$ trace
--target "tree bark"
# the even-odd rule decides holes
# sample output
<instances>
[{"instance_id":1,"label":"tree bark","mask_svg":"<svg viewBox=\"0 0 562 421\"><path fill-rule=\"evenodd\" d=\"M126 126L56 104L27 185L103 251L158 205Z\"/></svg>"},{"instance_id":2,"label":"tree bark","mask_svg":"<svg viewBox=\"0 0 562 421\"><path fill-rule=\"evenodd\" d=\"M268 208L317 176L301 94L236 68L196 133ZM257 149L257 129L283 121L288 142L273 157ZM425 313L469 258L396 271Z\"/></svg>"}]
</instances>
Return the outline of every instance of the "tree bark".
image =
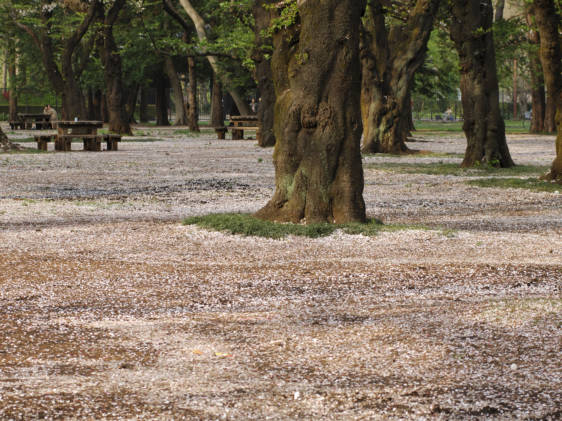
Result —
<instances>
[{"instance_id":1,"label":"tree bark","mask_svg":"<svg viewBox=\"0 0 562 421\"><path fill-rule=\"evenodd\" d=\"M533 5L536 21L540 36L540 56L544 74L545 82L547 89L547 117L545 120L545 129L549 131L548 123L548 99L554 103L555 113L555 127L557 135L556 142L556 156L553 162L549 173L544 177L550 180L556 180L562 183L562 58L560 42L560 16L557 11L553 0L534 0Z\"/></svg>"},{"instance_id":2,"label":"tree bark","mask_svg":"<svg viewBox=\"0 0 562 421\"><path fill-rule=\"evenodd\" d=\"M385 25L385 12L382 0L370 0L363 20L362 59L362 88L361 105L363 124L363 153L407 153L406 139L410 132L410 95L415 73L423 63L435 15L439 4L439 0L416 0L415 5L409 12L406 24L393 24L389 29Z\"/></svg>"},{"instance_id":3,"label":"tree bark","mask_svg":"<svg viewBox=\"0 0 562 421\"><path fill-rule=\"evenodd\" d=\"M199 14L191 4L190 0L179 0L184 9L195 26L198 37L202 42L207 42L207 36L205 28L205 22ZM245 115L252 114L249 106L238 91L230 87L228 91L232 97L236 104L241 114ZM213 71L216 74L220 77L223 86L228 87L232 85L226 75L222 72L220 70L216 57L208 55L210 56L206 56Z\"/></svg>"},{"instance_id":4,"label":"tree bark","mask_svg":"<svg viewBox=\"0 0 562 421\"><path fill-rule=\"evenodd\" d=\"M274 122L275 91L272 78L271 61L267 53L268 47L272 47L272 40L264 35L265 31L269 28L272 19L274 15L270 8L266 8L267 0L258 0L254 3L253 12L255 23L255 40L256 46L253 52L253 58L256 67L255 74L261 101L258 104L258 118L260 122L261 128L260 136L258 140L258 145L262 147L271 147L275 145Z\"/></svg>"},{"instance_id":5,"label":"tree bark","mask_svg":"<svg viewBox=\"0 0 562 421\"><path fill-rule=\"evenodd\" d=\"M365 221L365 206L362 194L364 184L360 150L361 118L359 105L360 99L360 72L359 49L359 22L363 7L362 2L355 0L304 0L297 2L300 18L300 29L291 34L281 32L274 35L274 52L272 60L273 79L276 93L275 116L275 133L276 141L274 156L276 189L273 198L255 215L259 218L276 221L315 223L321 222L340 223L355 221Z\"/></svg>"},{"instance_id":6,"label":"tree bark","mask_svg":"<svg viewBox=\"0 0 562 421\"><path fill-rule=\"evenodd\" d=\"M11 143L11 142L7 137L0 127L0 151L7 152L14 150L21 150L21 146Z\"/></svg>"},{"instance_id":7,"label":"tree bark","mask_svg":"<svg viewBox=\"0 0 562 421\"><path fill-rule=\"evenodd\" d=\"M495 16L494 18L496 22L497 22L504 19L504 12L505 4L505 0L496 0Z\"/></svg>"},{"instance_id":8,"label":"tree bark","mask_svg":"<svg viewBox=\"0 0 562 421\"><path fill-rule=\"evenodd\" d=\"M168 103L167 98L168 98L166 90L167 90L167 82L165 77L160 73L156 78L156 126L169 126L170 124L168 118Z\"/></svg>"},{"instance_id":9,"label":"tree bark","mask_svg":"<svg viewBox=\"0 0 562 421\"><path fill-rule=\"evenodd\" d=\"M135 111L136 107L139 90L139 83L135 83L127 90L125 90L126 94L125 107L127 118L130 124L136 123L134 116Z\"/></svg>"},{"instance_id":10,"label":"tree bark","mask_svg":"<svg viewBox=\"0 0 562 421\"><path fill-rule=\"evenodd\" d=\"M528 8L527 19L527 23L530 28L528 35L529 42L534 48L529 48L528 53L531 81L531 87L532 109L530 127L530 133L540 133L544 131L545 107L546 100L545 93L543 72L538 51L534 51L540 47L540 36L534 27L534 16L533 16L532 8Z\"/></svg>"},{"instance_id":11,"label":"tree bark","mask_svg":"<svg viewBox=\"0 0 562 421\"><path fill-rule=\"evenodd\" d=\"M17 120L18 108L17 101L16 76L16 54L14 42L10 39L8 42L7 64L8 70L8 85L9 89L8 91L9 99L8 97L9 113L9 120L13 121Z\"/></svg>"},{"instance_id":12,"label":"tree bark","mask_svg":"<svg viewBox=\"0 0 562 421\"><path fill-rule=\"evenodd\" d=\"M467 138L467 146L462 166L469 167L480 164L484 164L502 167L510 167L514 165L507 146L504 122L500 112L499 103L499 93L493 36L491 29L493 16L493 11L491 0L452 0L449 7L451 17L450 28L450 35L458 52L461 71L461 80L460 84L464 117L463 129Z\"/></svg>"},{"instance_id":13,"label":"tree bark","mask_svg":"<svg viewBox=\"0 0 562 421\"><path fill-rule=\"evenodd\" d=\"M144 85L140 89L139 119L141 123L145 123L149 121L148 110L148 106L147 89Z\"/></svg>"},{"instance_id":14,"label":"tree bark","mask_svg":"<svg viewBox=\"0 0 562 421\"><path fill-rule=\"evenodd\" d=\"M222 89L220 85L220 82L215 74L212 75L211 104L211 127L220 127L224 126L224 110L222 100Z\"/></svg>"},{"instance_id":15,"label":"tree bark","mask_svg":"<svg viewBox=\"0 0 562 421\"><path fill-rule=\"evenodd\" d=\"M198 124L199 112L197 102L197 80L195 66L195 61L193 57L188 57L188 85L187 89L188 107L188 120L189 130L195 132L201 132Z\"/></svg>"},{"instance_id":16,"label":"tree bark","mask_svg":"<svg viewBox=\"0 0 562 421\"><path fill-rule=\"evenodd\" d=\"M183 96L183 92L176 68L171 57L167 55L164 59L164 68L169 81L170 81L170 86L172 90L172 100L174 104L176 117L174 125L179 126L184 126L188 124L187 111Z\"/></svg>"}]
</instances>

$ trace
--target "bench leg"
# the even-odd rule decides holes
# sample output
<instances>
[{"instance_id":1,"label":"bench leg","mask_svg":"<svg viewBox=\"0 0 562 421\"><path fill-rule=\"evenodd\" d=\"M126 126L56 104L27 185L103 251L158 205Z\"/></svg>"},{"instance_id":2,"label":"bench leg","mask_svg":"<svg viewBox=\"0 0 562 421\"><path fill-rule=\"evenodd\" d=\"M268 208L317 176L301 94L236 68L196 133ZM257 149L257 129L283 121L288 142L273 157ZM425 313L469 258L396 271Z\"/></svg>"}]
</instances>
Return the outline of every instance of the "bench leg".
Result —
<instances>
[{"instance_id":1,"label":"bench leg","mask_svg":"<svg viewBox=\"0 0 562 421\"><path fill-rule=\"evenodd\" d=\"M47 151L48 149L48 141L44 140L38 140L37 142L37 146L38 150L43 151Z\"/></svg>"},{"instance_id":2,"label":"bench leg","mask_svg":"<svg viewBox=\"0 0 562 421\"><path fill-rule=\"evenodd\" d=\"M242 130L236 129L232 129L232 140L242 140L244 137L244 131Z\"/></svg>"}]
</instances>

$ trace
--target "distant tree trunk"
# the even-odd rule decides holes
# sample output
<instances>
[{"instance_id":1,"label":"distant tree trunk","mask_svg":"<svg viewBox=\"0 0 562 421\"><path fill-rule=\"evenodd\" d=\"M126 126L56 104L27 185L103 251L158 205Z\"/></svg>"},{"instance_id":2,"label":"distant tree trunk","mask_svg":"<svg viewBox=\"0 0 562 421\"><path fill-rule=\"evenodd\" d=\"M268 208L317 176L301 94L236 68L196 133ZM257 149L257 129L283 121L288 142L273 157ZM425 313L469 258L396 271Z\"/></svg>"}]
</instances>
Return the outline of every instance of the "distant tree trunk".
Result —
<instances>
[{"instance_id":1,"label":"distant tree trunk","mask_svg":"<svg viewBox=\"0 0 562 421\"><path fill-rule=\"evenodd\" d=\"M211 127L220 127L224 126L224 112L222 100L222 90L217 76L213 74L212 76L211 103Z\"/></svg>"},{"instance_id":2,"label":"distant tree trunk","mask_svg":"<svg viewBox=\"0 0 562 421\"><path fill-rule=\"evenodd\" d=\"M16 54L14 42L11 39L8 43L8 53L7 55L8 61L7 65L8 69L8 84L9 90L8 89L9 100L9 120L13 121L17 120L18 109L17 100L16 77Z\"/></svg>"},{"instance_id":3,"label":"distant tree trunk","mask_svg":"<svg viewBox=\"0 0 562 421\"><path fill-rule=\"evenodd\" d=\"M148 106L147 89L144 85L140 89L139 119L141 123L145 123L149 121L148 110Z\"/></svg>"},{"instance_id":4,"label":"distant tree trunk","mask_svg":"<svg viewBox=\"0 0 562 421\"><path fill-rule=\"evenodd\" d=\"M365 220L365 206L362 194L364 185L360 151L361 119L359 104L361 86L354 82L360 80L359 43L359 22L363 6L360 0L305 0L297 2L300 18L300 29L291 47L284 31L275 34L272 67L276 93L275 116L275 132L276 142L274 154L276 190L272 199L255 215L259 218L276 221L315 223L319 222L340 223Z\"/></svg>"},{"instance_id":5,"label":"distant tree trunk","mask_svg":"<svg viewBox=\"0 0 562 421\"><path fill-rule=\"evenodd\" d=\"M258 141L259 146L264 147L270 147L275 145L274 122L275 91L272 78L271 60L265 50L272 45L272 40L264 35L267 28L269 28L273 14L271 10L265 7L267 2L266 0L258 0L254 3L253 12L255 23L255 42L256 46L253 52L253 58L256 67L255 74L261 100L258 104L258 116L261 126L261 132Z\"/></svg>"},{"instance_id":6,"label":"distant tree trunk","mask_svg":"<svg viewBox=\"0 0 562 421\"><path fill-rule=\"evenodd\" d=\"M164 58L164 68L170 84L172 92L172 100L174 104L176 117L174 125L179 126L184 126L188 124L187 111L183 96L183 92L178 74L172 59L169 55Z\"/></svg>"},{"instance_id":7,"label":"distant tree trunk","mask_svg":"<svg viewBox=\"0 0 562 421\"><path fill-rule=\"evenodd\" d=\"M494 18L496 22L502 20L503 20L504 16L505 0L497 0L496 3L495 16Z\"/></svg>"},{"instance_id":8,"label":"distant tree trunk","mask_svg":"<svg viewBox=\"0 0 562 421\"><path fill-rule=\"evenodd\" d=\"M195 66L195 61L193 57L188 57L188 86L187 90L188 106L188 120L189 130L195 132L200 132L198 121L199 117L199 112L197 102L197 80Z\"/></svg>"},{"instance_id":9,"label":"distant tree trunk","mask_svg":"<svg viewBox=\"0 0 562 421\"><path fill-rule=\"evenodd\" d=\"M540 55L547 91L548 97L555 105L555 126L557 134L556 143L556 157L552 164L550 171L545 177L550 180L556 180L562 183L562 56L560 42L560 37L561 17L558 13L553 0L534 0L533 5L536 21L540 36ZM548 121L545 119L545 129L550 130L547 125ZM548 117L548 104L547 106L547 119Z\"/></svg>"},{"instance_id":10,"label":"distant tree trunk","mask_svg":"<svg viewBox=\"0 0 562 421\"><path fill-rule=\"evenodd\" d=\"M96 120L95 116L94 95L93 90L90 86L87 90L87 116L88 120Z\"/></svg>"},{"instance_id":11,"label":"distant tree trunk","mask_svg":"<svg viewBox=\"0 0 562 421\"><path fill-rule=\"evenodd\" d=\"M406 139L410 132L411 122L410 92L412 88L415 73L423 63L439 0L417 0L414 8L410 10L405 24L392 24L388 30L385 25L386 13L381 0L369 0L363 23L362 56L362 92L361 105L363 124L363 153L400 153L407 152Z\"/></svg>"},{"instance_id":12,"label":"distant tree trunk","mask_svg":"<svg viewBox=\"0 0 562 421\"><path fill-rule=\"evenodd\" d=\"M167 85L165 77L160 74L156 78L155 82L156 84L156 126L169 126L170 124L168 118L168 104L167 97L168 99L167 90Z\"/></svg>"},{"instance_id":13,"label":"distant tree trunk","mask_svg":"<svg viewBox=\"0 0 562 421\"><path fill-rule=\"evenodd\" d=\"M463 129L467 138L467 147L462 167L471 167L479 163L502 167L510 167L514 165L509 152L505 135L505 127L499 106L499 93L493 36L491 29L493 16L493 11L491 0L452 0L449 7L451 16L450 34L459 54L461 73L461 89L464 118Z\"/></svg>"},{"instance_id":14,"label":"distant tree trunk","mask_svg":"<svg viewBox=\"0 0 562 421\"><path fill-rule=\"evenodd\" d=\"M540 133L544 131L545 107L546 100L545 95L543 70L538 52L533 48L529 48L528 53L530 69L531 83L531 88L532 108L530 128L530 133ZM527 15L527 22L530 29L528 35L529 44L537 48L541 45L538 32L533 27L534 16L532 14L532 8L529 8Z\"/></svg>"},{"instance_id":15,"label":"distant tree trunk","mask_svg":"<svg viewBox=\"0 0 562 421\"><path fill-rule=\"evenodd\" d=\"M101 119L104 123L108 123L109 121L108 103L106 94L102 93L101 100L101 105L100 109L101 113Z\"/></svg>"},{"instance_id":16,"label":"distant tree trunk","mask_svg":"<svg viewBox=\"0 0 562 421\"><path fill-rule=\"evenodd\" d=\"M138 94L140 85L137 82L126 91L127 93L126 97L125 106L126 113L128 120L130 124L136 123L134 115L136 107Z\"/></svg>"},{"instance_id":17,"label":"distant tree trunk","mask_svg":"<svg viewBox=\"0 0 562 421\"><path fill-rule=\"evenodd\" d=\"M205 26L205 22L193 6L189 0L180 0L180 2L187 14L195 26L198 37L201 41L206 42L207 40L207 36ZM248 105L239 92L235 89L231 88L228 91L234 100L241 114L247 115L252 113ZM224 73L220 71L216 57L212 56L207 56L207 59L214 73L221 78L222 84L225 86L230 86L231 84L229 79Z\"/></svg>"},{"instance_id":18,"label":"distant tree trunk","mask_svg":"<svg viewBox=\"0 0 562 421\"><path fill-rule=\"evenodd\" d=\"M93 110L93 119L99 121L103 121L102 110L103 95L102 90L98 89L94 92L93 97L93 104L92 102Z\"/></svg>"},{"instance_id":19,"label":"distant tree trunk","mask_svg":"<svg viewBox=\"0 0 562 421\"><path fill-rule=\"evenodd\" d=\"M7 152L13 150L19 150L22 148L18 145L14 144L10 142L10 141L0 127L0 150L4 152Z\"/></svg>"}]
</instances>

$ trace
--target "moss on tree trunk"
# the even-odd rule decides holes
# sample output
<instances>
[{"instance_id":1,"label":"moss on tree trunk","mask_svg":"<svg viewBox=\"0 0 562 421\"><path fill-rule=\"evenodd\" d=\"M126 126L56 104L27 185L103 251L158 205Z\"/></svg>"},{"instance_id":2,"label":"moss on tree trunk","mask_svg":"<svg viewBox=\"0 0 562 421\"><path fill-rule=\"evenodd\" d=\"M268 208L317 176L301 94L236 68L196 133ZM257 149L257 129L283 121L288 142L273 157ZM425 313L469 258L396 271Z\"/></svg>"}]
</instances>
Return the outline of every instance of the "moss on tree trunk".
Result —
<instances>
[{"instance_id":1,"label":"moss on tree trunk","mask_svg":"<svg viewBox=\"0 0 562 421\"><path fill-rule=\"evenodd\" d=\"M363 176L360 152L361 119L359 107L360 92L359 33L359 22L362 6L357 0L307 0L298 2L300 21L298 30L278 32L274 37L274 52L272 60L273 80L275 84L276 97L274 127L276 140L274 159L276 174L276 190L273 197L264 208L257 212L256 216L267 220L310 223L323 222L340 223L365 220L365 206L362 195L363 187Z\"/></svg>"}]
</instances>

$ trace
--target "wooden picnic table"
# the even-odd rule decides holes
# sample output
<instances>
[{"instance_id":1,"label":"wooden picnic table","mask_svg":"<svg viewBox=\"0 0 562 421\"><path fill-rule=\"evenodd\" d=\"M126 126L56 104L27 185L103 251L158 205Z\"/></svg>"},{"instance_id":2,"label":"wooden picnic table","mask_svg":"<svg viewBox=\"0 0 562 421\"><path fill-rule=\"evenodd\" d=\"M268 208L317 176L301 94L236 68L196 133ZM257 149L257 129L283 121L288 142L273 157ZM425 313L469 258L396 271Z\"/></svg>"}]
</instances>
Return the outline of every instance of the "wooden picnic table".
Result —
<instances>
[{"instance_id":1,"label":"wooden picnic table","mask_svg":"<svg viewBox=\"0 0 562 421\"><path fill-rule=\"evenodd\" d=\"M101 151L101 137L97 133L98 128L103 128L103 121L74 120L62 121L57 121L57 133L55 141L55 150L66 151L71 151L71 142L73 138L78 138L83 139L84 145L84 150L91 151Z\"/></svg>"},{"instance_id":2,"label":"wooden picnic table","mask_svg":"<svg viewBox=\"0 0 562 421\"><path fill-rule=\"evenodd\" d=\"M20 127L23 129L32 129L34 123L36 129L39 130L46 128L50 126L50 115L41 113L40 114L36 113L19 113L18 117L21 123Z\"/></svg>"},{"instance_id":3,"label":"wooden picnic table","mask_svg":"<svg viewBox=\"0 0 562 421\"><path fill-rule=\"evenodd\" d=\"M236 116L230 116L230 128L232 132L232 140L240 140L244 139L244 130L256 130L256 138L259 138L260 132L259 120L257 115L240 115Z\"/></svg>"}]
</instances>

